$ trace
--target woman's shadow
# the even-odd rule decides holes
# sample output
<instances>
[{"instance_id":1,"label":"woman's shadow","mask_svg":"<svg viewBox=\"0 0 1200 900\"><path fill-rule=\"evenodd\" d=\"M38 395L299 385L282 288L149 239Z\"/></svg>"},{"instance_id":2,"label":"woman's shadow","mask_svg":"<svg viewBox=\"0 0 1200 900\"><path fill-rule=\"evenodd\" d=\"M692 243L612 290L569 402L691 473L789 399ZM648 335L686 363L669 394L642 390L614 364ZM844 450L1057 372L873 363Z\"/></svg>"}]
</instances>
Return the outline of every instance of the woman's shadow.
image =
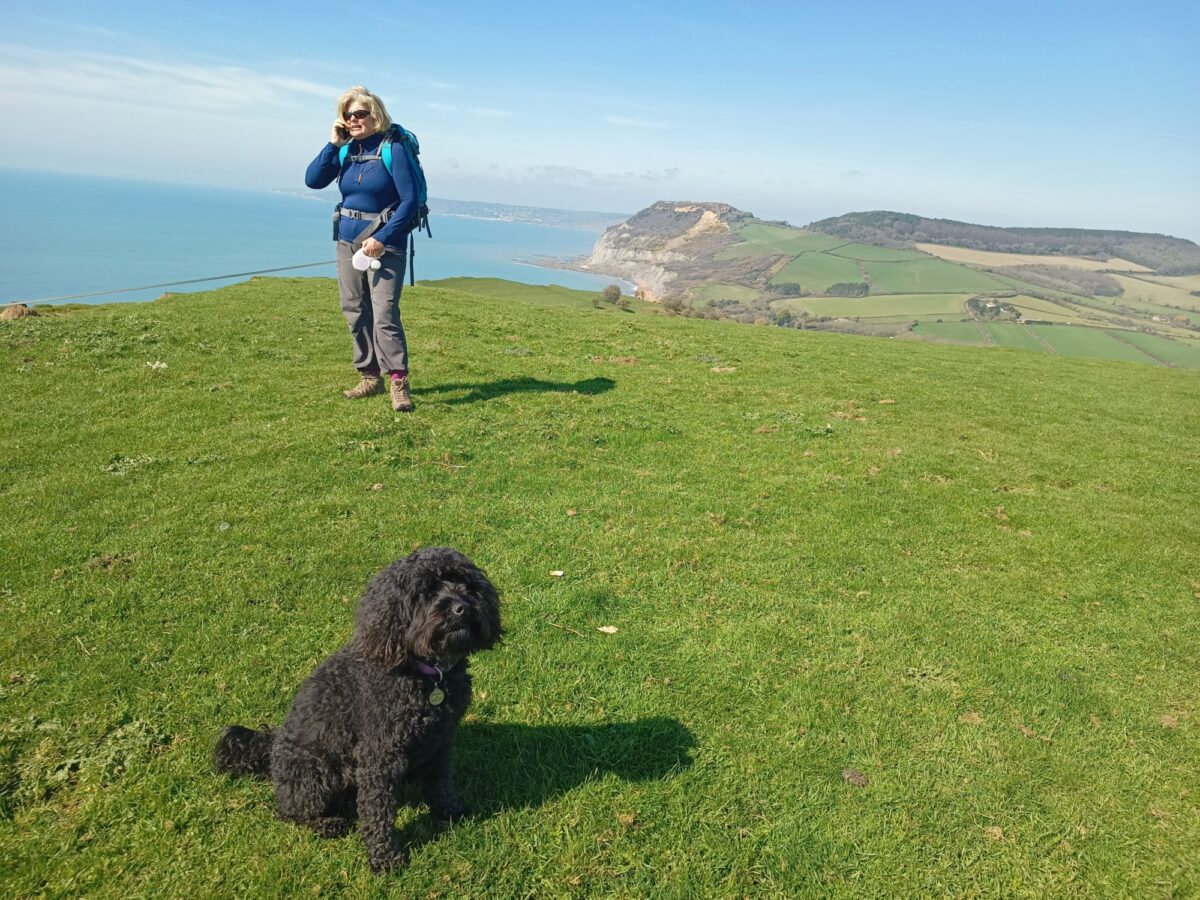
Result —
<instances>
[{"instance_id":1,"label":"woman's shadow","mask_svg":"<svg viewBox=\"0 0 1200 900\"><path fill-rule=\"evenodd\" d=\"M472 809L466 821L481 821L506 811L540 806L598 776L612 774L630 783L664 779L691 766L696 741L689 729L671 717L653 717L630 722L572 726L537 726L503 723L468 723L460 726L455 748L457 786ZM411 850L433 839L445 826L426 815L414 819L401 834L402 845Z\"/></svg>"},{"instance_id":2,"label":"woman's shadow","mask_svg":"<svg viewBox=\"0 0 1200 900\"><path fill-rule=\"evenodd\" d=\"M605 377L595 377L571 383L545 381L526 376L482 383L452 383L412 389L414 394L427 395L467 391L466 395L440 401L448 406L490 400L500 396L521 393L546 392L575 393L594 395L611 390L615 385L615 380Z\"/></svg>"}]
</instances>

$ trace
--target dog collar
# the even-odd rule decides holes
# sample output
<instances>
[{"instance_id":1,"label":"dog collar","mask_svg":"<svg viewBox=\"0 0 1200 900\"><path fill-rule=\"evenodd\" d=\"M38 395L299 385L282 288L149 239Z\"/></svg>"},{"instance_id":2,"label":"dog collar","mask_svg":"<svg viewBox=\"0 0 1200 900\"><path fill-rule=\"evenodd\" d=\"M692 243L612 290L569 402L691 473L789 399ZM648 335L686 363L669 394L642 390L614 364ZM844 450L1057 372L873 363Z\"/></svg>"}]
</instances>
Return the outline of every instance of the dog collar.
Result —
<instances>
[{"instance_id":1,"label":"dog collar","mask_svg":"<svg viewBox=\"0 0 1200 900\"><path fill-rule=\"evenodd\" d=\"M434 686L427 698L431 706L439 706L444 700L446 695L441 686L444 674L439 666L418 659L414 662L418 672L424 675L435 679Z\"/></svg>"},{"instance_id":2,"label":"dog collar","mask_svg":"<svg viewBox=\"0 0 1200 900\"><path fill-rule=\"evenodd\" d=\"M425 676L435 678L439 681L444 677L443 671L436 664L430 664L418 659L414 662L418 672Z\"/></svg>"}]
</instances>

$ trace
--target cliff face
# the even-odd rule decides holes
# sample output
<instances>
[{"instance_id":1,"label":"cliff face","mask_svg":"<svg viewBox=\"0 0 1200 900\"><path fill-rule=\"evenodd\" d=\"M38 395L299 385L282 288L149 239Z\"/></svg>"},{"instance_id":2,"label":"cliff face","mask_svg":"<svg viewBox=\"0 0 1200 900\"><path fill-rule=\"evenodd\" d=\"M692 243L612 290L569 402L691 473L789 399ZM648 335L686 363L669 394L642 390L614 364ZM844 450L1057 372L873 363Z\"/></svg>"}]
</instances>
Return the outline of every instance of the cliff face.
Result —
<instances>
[{"instance_id":1,"label":"cliff face","mask_svg":"<svg viewBox=\"0 0 1200 900\"><path fill-rule=\"evenodd\" d=\"M584 269L625 279L636 284L647 300L683 295L687 287L711 277L714 257L723 247L737 242L730 229L734 223L753 218L750 214L723 203L659 201L620 224L610 227L597 242L591 256L583 265Z\"/></svg>"}]
</instances>

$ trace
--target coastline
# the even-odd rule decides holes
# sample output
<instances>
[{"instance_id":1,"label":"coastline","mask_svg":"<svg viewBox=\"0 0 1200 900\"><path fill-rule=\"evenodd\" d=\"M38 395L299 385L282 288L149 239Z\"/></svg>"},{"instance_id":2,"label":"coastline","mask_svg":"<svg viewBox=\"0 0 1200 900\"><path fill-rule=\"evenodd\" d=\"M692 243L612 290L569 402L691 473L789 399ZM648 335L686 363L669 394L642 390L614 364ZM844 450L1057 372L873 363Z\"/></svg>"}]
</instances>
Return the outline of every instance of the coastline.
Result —
<instances>
[{"instance_id":1,"label":"coastline","mask_svg":"<svg viewBox=\"0 0 1200 900\"><path fill-rule=\"evenodd\" d=\"M626 279L595 271L581 264L590 257L584 256L561 258L538 256L515 259L516 263L544 269L572 271L610 280L622 288L622 293L632 297L641 289L638 285Z\"/></svg>"}]
</instances>

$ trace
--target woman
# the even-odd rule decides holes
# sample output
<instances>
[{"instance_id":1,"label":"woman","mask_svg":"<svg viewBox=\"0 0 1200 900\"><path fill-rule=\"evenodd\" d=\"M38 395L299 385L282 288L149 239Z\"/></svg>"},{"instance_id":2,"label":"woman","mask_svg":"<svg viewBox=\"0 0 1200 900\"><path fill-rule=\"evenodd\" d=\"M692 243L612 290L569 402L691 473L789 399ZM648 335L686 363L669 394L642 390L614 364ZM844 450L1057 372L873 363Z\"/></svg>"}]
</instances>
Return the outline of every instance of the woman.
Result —
<instances>
[{"instance_id":1,"label":"woman","mask_svg":"<svg viewBox=\"0 0 1200 900\"><path fill-rule=\"evenodd\" d=\"M355 367L361 376L357 385L342 393L350 400L384 392L383 374L389 376L392 407L398 412L410 412L414 408L409 387L407 346L399 312L399 300L405 273L404 243L417 211L417 190L407 152L399 151L392 155L392 173L387 172L380 150L385 139L391 137L392 122L381 100L361 85L347 89L337 100L337 117L332 128L330 140L307 168L305 183L311 189L325 188L337 178L343 199L335 213L334 234L337 244L337 267L341 306L352 336ZM352 256L361 248L364 255L379 260L380 268L358 271L352 264ZM349 148L343 161L340 150L349 143Z\"/></svg>"}]
</instances>

